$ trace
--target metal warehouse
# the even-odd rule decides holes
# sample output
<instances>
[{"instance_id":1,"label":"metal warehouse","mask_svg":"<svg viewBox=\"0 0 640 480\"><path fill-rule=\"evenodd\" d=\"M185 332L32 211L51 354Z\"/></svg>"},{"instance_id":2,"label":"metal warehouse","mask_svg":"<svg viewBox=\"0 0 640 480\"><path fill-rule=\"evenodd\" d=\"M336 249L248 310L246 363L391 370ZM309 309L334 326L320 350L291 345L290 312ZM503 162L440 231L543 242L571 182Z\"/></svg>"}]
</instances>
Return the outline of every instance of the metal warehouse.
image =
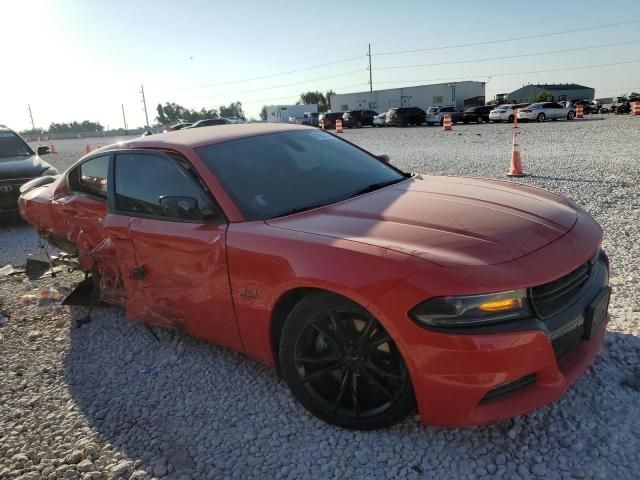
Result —
<instances>
[{"instance_id":1,"label":"metal warehouse","mask_svg":"<svg viewBox=\"0 0 640 480\"><path fill-rule=\"evenodd\" d=\"M340 111L368 109L384 111L391 107L419 107L423 109L433 106L454 105L460 107L479 105L484 105L485 97L485 82L463 81L410 87L332 95L330 99L331 111Z\"/></svg>"},{"instance_id":2,"label":"metal warehouse","mask_svg":"<svg viewBox=\"0 0 640 480\"><path fill-rule=\"evenodd\" d=\"M533 84L524 86L510 93L508 97L510 101L514 101L517 103L535 101L541 93L547 95L547 99L551 101L578 100L594 100L595 91L593 88L571 83L573 84Z\"/></svg>"}]
</instances>

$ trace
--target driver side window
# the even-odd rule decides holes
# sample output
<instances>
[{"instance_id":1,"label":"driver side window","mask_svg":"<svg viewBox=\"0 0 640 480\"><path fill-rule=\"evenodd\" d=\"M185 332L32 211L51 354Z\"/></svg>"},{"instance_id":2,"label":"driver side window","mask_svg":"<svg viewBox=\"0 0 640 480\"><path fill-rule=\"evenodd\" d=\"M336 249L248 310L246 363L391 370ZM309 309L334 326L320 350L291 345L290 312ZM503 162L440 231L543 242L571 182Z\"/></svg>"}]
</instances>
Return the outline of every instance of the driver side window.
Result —
<instances>
[{"instance_id":1,"label":"driver side window","mask_svg":"<svg viewBox=\"0 0 640 480\"><path fill-rule=\"evenodd\" d=\"M155 154L137 153L121 153L115 155L114 176L114 188L115 208L118 212L131 214L133 216L148 216L177 221L210 221L219 220L221 216L206 192L189 171L179 166L177 160ZM168 208L161 200L166 197L172 197L177 199L184 198L183 204L195 203L194 208L188 208L181 210L174 208ZM174 207L177 202L172 202Z\"/></svg>"}]
</instances>

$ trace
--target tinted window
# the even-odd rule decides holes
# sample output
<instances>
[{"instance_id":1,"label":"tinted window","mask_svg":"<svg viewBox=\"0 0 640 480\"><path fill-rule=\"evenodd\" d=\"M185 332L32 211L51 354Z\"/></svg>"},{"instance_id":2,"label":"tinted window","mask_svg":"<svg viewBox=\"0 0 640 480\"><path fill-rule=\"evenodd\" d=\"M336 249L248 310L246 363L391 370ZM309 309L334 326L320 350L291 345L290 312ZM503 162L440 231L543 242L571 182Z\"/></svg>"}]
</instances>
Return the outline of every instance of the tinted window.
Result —
<instances>
[{"instance_id":1,"label":"tinted window","mask_svg":"<svg viewBox=\"0 0 640 480\"><path fill-rule=\"evenodd\" d=\"M5 158L19 156L30 156L34 154L30 147L17 135L11 131L5 132L0 131L0 159Z\"/></svg>"},{"instance_id":2,"label":"tinted window","mask_svg":"<svg viewBox=\"0 0 640 480\"><path fill-rule=\"evenodd\" d=\"M211 203L203 189L187 169L179 166L178 160L152 154L131 154L126 153L115 155L115 205L117 210L134 214L150 215L175 219L180 219L165 212L160 204L160 198L166 196L176 196L193 198L197 201L200 219L204 220L213 218L215 213Z\"/></svg>"},{"instance_id":3,"label":"tinted window","mask_svg":"<svg viewBox=\"0 0 640 480\"><path fill-rule=\"evenodd\" d=\"M392 168L352 145L324 132L308 131L293 131L259 136L202 147L197 150L210 169L214 172L247 220L266 219L343 200L371 185L402 181L405 177Z\"/></svg>"},{"instance_id":4,"label":"tinted window","mask_svg":"<svg viewBox=\"0 0 640 480\"><path fill-rule=\"evenodd\" d=\"M71 171L69 175L70 185L72 190L82 192L101 197L106 199L107 195L107 184L109 161L109 155L104 155L86 161Z\"/></svg>"}]
</instances>

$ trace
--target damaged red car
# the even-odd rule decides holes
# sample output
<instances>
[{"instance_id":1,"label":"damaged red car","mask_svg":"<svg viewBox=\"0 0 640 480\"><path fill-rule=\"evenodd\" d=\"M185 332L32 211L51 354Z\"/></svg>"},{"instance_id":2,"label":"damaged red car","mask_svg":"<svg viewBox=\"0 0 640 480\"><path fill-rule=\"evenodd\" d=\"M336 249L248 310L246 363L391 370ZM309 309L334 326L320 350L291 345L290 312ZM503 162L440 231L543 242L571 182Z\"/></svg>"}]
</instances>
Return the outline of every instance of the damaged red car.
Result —
<instances>
[{"instance_id":1,"label":"damaged red car","mask_svg":"<svg viewBox=\"0 0 640 480\"><path fill-rule=\"evenodd\" d=\"M245 124L182 130L107 146L84 157L61 175L23 185L20 212L46 240L77 257L78 264L99 286L101 301L125 308L127 318L187 332L246 354L255 359L278 366L296 398L306 409L329 423L355 429L380 429L398 422L417 407L423 423L449 426L481 424L521 414L560 398L592 362L600 347L608 320L609 263L601 247L602 228L570 199L530 186L484 179L414 175L402 172L387 161L329 133L294 125Z\"/></svg>"}]
</instances>

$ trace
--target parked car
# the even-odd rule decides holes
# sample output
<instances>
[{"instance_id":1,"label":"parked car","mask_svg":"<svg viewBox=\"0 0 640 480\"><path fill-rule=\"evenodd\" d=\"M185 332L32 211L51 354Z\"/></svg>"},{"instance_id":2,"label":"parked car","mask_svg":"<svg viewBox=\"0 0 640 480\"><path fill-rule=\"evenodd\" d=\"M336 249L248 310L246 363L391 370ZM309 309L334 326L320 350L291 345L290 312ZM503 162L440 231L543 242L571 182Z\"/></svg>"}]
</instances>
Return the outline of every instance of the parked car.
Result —
<instances>
[{"instance_id":1,"label":"parked car","mask_svg":"<svg viewBox=\"0 0 640 480\"><path fill-rule=\"evenodd\" d=\"M440 124L441 126L444 122L444 116L447 114L451 115L452 123L457 123L463 121L463 112L459 109L453 106L443 106L439 107L430 107L427 111L426 117L426 121L427 125Z\"/></svg>"},{"instance_id":2,"label":"parked car","mask_svg":"<svg viewBox=\"0 0 640 480\"><path fill-rule=\"evenodd\" d=\"M398 422L417 406L423 423L443 425L482 424L519 415L560 398L592 362L602 344L607 322L609 264L601 246L603 231L588 213L565 197L527 185L475 178L411 175L339 137L308 127L285 124L253 124L190 132L178 131L112 145L83 157L49 185L25 184L19 201L22 214L45 239L79 256L81 268L93 277L101 301L124 307L127 318L184 331L279 367L294 397L315 416L343 428L380 429ZM84 182L86 175L101 181Z\"/></svg>"},{"instance_id":3,"label":"parked car","mask_svg":"<svg viewBox=\"0 0 640 480\"><path fill-rule=\"evenodd\" d=\"M289 123L298 124L300 125L319 126L319 112L306 112L300 117L289 116Z\"/></svg>"},{"instance_id":4,"label":"parked car","mask_svg":"<svg viewBox=\"0 0 640 480\"><path fill-rule=\"evenodd\" d=\"M192 125L192 123L190 122L182 122L166 127L164 131L165 132L174 131L182 129Z\"/></svg>"},{"instance_id":5,"label":"parked car","mask_svg":"<svg viewBox=\"0 0 640 480\"><path fill-rule=\"evenodd\" d=\"M223 118L219 118L215 119L205 119L197 121L191 125L183 128L186 129L190 129L203 127L229 124L230 123L227 119Z\"/></svg>"},{"instance_id":6,"label":"parked car","mask_svg":"<svg viewBox=\"0 0 640 480\"><path fill-rule=\"evenodd\" d=\"M489 113L489 120L493 122L513 122L515 117L515 113L516 109L527 107L530 103L522 103L518 104L503 104L496 107Z\"/></svg>"},{"instance_id":7,"label":"parked car","mask_svg":"<svg viewBox=\"0 0 640 480\"><path fill-rule=\"evenodd\" d=\"M243 117L236 116L232 116L230 117L225 117L225 121L226 119L229 124L241 124L246 123L246 119Z\"/></svg>"},{"instance_id":8,"label":"parked car","mask_svg":"<svg viewBox=\"0 0 640 480\"><path fill-rule=\"evenodd\" d=\"M342 119L343 112L328 112L324 113L321 113L319 117L319 126L325 129L335 129L335 123L337 119L343 120Z\"/></svg>"},{"instance_id":9,"label":"parked car","mask_svg":"<svg viewBox=\"0 0 640 480\"><path fill-rule=\"evenodd\" d=\"M426 118L426 114L425 111L417 107L395 107L389 109L386 116L386 126L392 126L405 127L409 125L420 125L424 123Z\"/></svg>"},{"instance_id":10,"label":"parked car","mask_svg":"<svg viewBox=\"0 0 640 480\"><path fill-rule=\"evenodd\" d=\"M345 127L350 128L360 128L363 126L373 126L373 121L375 117L379 113L372 110L353 110L351 111L344 112L343 116L343 120Z\"/></svg>"},{"instance_id":11,"label":"parked car","mask_svg":"<svg viewBox=\"0 0 640 480\"><path fill-rule=\"evenodd\" d=\"M40 157L49 153L49 146L38 146L36 153L15 131L0 125L0 214L3 218L8 215L12 216L18 212L18 199L20 187L25 183L38 177L58 175L58 170Z\"/></svg>"},{"instance_id":12,"label":"parked car","mask_svg":"<svg viewBox=\"0 0 640 480\"><path fill-rule=\"evenodd\" d=\"M534 103L524 108L519 109L517 115L518 120L543 122L548 119L553 120L562 119L573 120L575 117L575 107L566 107L554 102L540 102L538 103Z\"/></svg>"},{"instance_id":13,"label":"parked car","mask_svg":"<svg viewBox=\"0 0 640 480\"><path fill-rule=\"evenodd\" d=\"M471 122L481 123L482 121L489 122L489 114L495 107L491 105L485 106L478 106L472 107L463 112L463 121L465 124Z\"/></svg>"},{"instance_id":14,"label":"parked car","mask_svg":"<svg viewBox=\"0 0 640 480\"><path fill-rule=\"evenodd\" d=\"M375 116L373 120L373 126L376 127L382 127L386 126L386 121L387 113L389 112L384 112Z\"/></svg>"}]
</instances>

